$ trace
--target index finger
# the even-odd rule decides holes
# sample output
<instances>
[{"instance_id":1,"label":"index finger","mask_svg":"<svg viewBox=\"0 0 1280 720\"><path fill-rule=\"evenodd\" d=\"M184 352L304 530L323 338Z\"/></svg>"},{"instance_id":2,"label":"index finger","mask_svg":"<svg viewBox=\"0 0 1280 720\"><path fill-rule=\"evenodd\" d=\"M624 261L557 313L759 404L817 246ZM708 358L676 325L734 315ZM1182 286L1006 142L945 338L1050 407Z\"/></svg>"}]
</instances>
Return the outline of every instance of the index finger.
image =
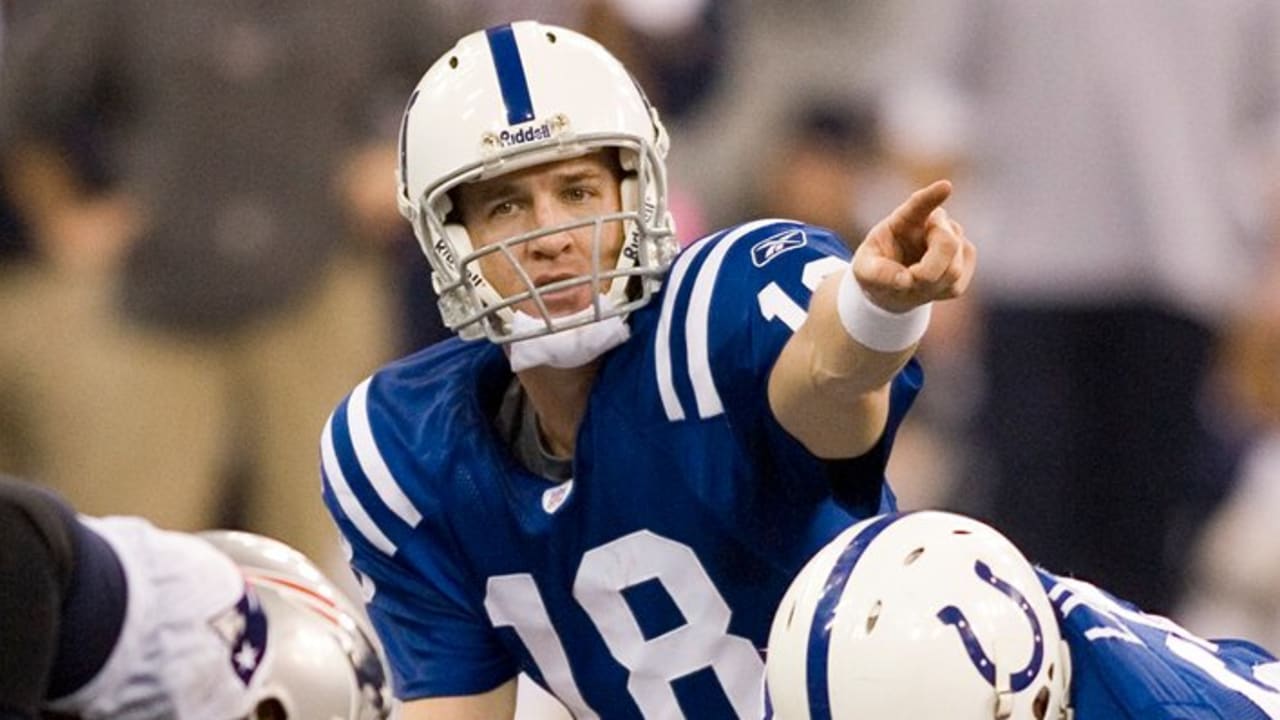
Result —
<instances>
[{"instance_id":1,"label":"index finger","mask_svg":"<svg viewBox=\"0 0 1280 720\"><path fill-rule=\"evenodd\" d=\"M889 228L895 236L911 229L923 228L933 210L948 199L952 191L952 186L949 180L938 180L926 187L916 191L904 202L894 210L889 219Z\"/></svg>"}]
</instances>

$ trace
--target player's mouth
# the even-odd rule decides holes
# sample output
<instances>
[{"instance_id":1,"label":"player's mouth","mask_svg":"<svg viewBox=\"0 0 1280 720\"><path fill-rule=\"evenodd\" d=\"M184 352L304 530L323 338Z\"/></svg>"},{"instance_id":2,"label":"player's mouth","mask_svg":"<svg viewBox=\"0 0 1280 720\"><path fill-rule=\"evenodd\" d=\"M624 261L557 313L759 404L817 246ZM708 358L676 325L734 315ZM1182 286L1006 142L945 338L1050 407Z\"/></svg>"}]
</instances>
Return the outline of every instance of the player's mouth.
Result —
<instances>
[{"instance_id":1,"label":"player's mouth","mask_svg":"<svg viewBox=\"0 0 1280 720\"><path fill-rule=\"evenodd\" d=\"M551 273L534 277L533 284L539 291L548 313L553 317L567 315L582 310L591 304L593 295L591 283L579 283L558 290L544 291L543 288L568 279L581 277L581 275L572 273ZM536 313L536 303L532 309Z\"/></svg>"}]
</instances>

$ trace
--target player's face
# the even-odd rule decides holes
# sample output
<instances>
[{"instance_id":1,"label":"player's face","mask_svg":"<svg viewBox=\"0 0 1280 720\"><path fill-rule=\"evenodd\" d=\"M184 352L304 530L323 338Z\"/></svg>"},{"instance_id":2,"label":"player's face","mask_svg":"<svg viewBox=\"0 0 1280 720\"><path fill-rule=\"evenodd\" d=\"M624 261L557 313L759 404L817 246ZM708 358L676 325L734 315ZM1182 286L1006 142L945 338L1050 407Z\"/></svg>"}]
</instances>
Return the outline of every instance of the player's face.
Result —
<instances>
[{"instance_id":1,"label":"player's face","mask_svg":"<svg viewBox=\"0 0 1280 720\"><path fill-rule=\"evenodd\" d=\"M476 250L515 236L621 210L620 186L621 172L614 152L606 151L566 160L543 164L492 179L460 186L455 198L465 225ZM512 255L536 287L591 273L595 225L587 225L539 237L510 247ZM479 259L482 274L501 296L508 297L527 290L512 262L501 252L493 252ZM590 306L595 289L586 282L542 297L551 316L567 315ZM623 241L623 227L617 220L601 225L600 267L602 271L615 267ZM540 313L532 299L515 306L520 310L536 316Z\"/></svg>"}]
</instances>

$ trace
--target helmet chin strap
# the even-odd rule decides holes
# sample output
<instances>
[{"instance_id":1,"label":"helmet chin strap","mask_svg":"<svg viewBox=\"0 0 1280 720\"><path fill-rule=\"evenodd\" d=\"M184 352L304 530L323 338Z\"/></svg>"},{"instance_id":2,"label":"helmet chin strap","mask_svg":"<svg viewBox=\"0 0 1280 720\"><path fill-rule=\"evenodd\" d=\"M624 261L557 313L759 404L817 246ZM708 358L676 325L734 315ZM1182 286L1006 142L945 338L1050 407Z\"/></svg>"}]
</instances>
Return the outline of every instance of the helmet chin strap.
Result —
<instances>
[{"instance_id":1,"label":"helmet chin strap","mask_svg":"<svg viewBox=\"0 0 1280 720\"><path fill-rule=\"evenodd\" d=\"M630 327L621 316L616 315L594 322L508 344L508 356L512 371L516 372L543 365L559 368L573 368L583 366L624 342L630 337ZM546 321L516 310L513 317L512 328L515 333L535 331L546 327ZM562 319L571 321L594 313L594 309L590 307ZM602 295L599 299L602 310L612 309L613 303Z\"/></svg>"}]
</instances>

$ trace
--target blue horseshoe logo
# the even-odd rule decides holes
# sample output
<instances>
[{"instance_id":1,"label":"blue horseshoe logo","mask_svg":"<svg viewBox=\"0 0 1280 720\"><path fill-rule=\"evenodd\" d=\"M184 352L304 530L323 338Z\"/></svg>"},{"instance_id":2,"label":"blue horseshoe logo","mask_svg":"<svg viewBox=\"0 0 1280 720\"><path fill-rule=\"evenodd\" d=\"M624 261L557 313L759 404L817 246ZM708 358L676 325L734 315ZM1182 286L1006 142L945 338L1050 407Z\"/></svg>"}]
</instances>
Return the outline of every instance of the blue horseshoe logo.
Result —
<instances>
[{"instance_id":1,"label":"blue horseshoe logo","mask_svg":"<svg viewBox=\"0 0 1280 720\"><path fill-rule=\"evenodd\" d=\"M1040 622L1024 596L1014 587L994 575L989 567L981 561L975 561L974 570L980 580L990 585L1011 599L1022 611L1031 628L1034 641L1034 650L1028 663L1023 669L1010 674L1010 686L1015 693L1027 688L1040 671L1044 657L1044 643ZM956 629L974 666L987 682L994 688L996 683L995 666L974 633L963 611L955 606L947 606L937 613L938 620Z\"/></svg>"}]
</instances>

